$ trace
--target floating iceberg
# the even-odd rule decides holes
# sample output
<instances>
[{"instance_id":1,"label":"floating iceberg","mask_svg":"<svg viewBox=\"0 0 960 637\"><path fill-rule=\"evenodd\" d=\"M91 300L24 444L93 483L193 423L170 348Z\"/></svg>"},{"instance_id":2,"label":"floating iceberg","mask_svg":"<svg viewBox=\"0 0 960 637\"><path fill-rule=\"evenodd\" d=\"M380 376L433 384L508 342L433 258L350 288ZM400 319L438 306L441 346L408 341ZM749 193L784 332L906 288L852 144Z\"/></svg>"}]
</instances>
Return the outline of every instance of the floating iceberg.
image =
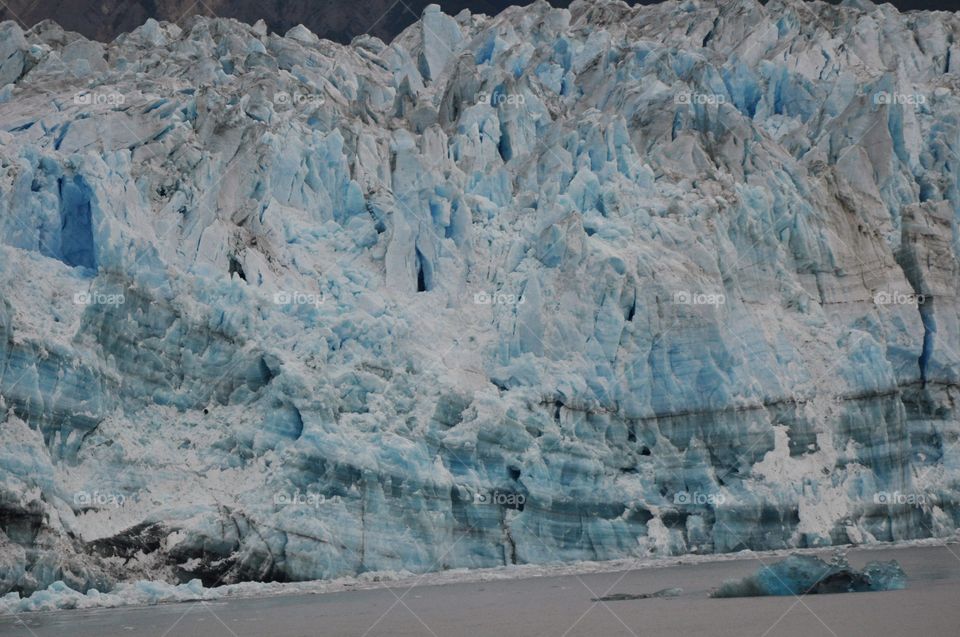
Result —
<instances>
[{"instance_id":1,"label":"floating iceberg","mask_svg":"<svg viewBox=\"0 0 960 637\"><path fill-rule=\"evenodd\" d=\"M710 596L718 598L766 596L780 596L897 590L906 589L906 576L896 561L882 562L875 561L867 564L863 571L854 570L844 559L836 559L828 563L814 556L794 554L781 561L769 565L765 564L755 574L740 580L727 581Z\"/></svg>"},{"instance_id":2,"label":"floating iceberg","mask_svg":"<svg viewBox=\"0 0 960 637\"><path fill-rule=\"evenodd\" d=\"M678 597L683 593L683 589L678 587L671 587L655 591L652 593L644 593L636 594L620 593L607 595L597 598L591 600L595 602L616 601L628 601L644 599L659 598L665 598Z\"/></svg>"}]
</instances>

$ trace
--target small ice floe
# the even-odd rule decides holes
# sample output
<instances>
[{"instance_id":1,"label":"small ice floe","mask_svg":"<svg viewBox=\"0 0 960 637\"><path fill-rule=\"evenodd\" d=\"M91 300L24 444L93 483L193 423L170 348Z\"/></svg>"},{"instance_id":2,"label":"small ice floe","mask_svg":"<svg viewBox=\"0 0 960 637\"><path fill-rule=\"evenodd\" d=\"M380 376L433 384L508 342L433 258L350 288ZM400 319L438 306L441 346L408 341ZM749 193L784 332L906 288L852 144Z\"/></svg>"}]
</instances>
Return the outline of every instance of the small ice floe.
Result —
<instances>
[{"instance_id":1,"label":"small ice floe","mask_svg":"<svg viewBox=\"0 0 960 637\"><path fill-rule=\"evenodd\" d=\"M662 589L652 593L631 594L621 593L614 594L592 599L593 602L620 601L656 598L678 597L683 592L682 588L673 587Z\"/></svg>"},{"instance_id":2,"label":"small ice floe","mask_svg":"<svg viewBox=\"0 0 960 637\"><path fill-rule=\"evenodd\" d=\"M854 570L842 555L837 555L828 563L814 556L794 554L779 562L763 566L754 574L740 580L728 580L710 595L715 598L768 596L780 596L897 590L906 589L906 576L897 561L881 562L875 561L868 563L862 571Z\"/></svg>"}]
</instances>

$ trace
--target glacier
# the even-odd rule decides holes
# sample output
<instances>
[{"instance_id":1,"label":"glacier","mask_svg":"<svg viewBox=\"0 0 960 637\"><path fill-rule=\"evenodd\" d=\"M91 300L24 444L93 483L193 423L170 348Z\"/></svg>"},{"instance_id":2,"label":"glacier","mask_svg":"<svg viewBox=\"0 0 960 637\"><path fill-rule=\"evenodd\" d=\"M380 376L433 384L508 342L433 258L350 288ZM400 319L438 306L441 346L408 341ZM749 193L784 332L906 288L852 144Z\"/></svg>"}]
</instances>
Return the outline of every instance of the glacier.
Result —
<instances>
[{"instance_id":1,"label":"glacier","mask_svg":"<svg viewBox=\"0 0 960 637\"><path fill-rule=\"evenodd\" d=\"M953 535L959 526L960 221L960 14L899 11L859 0L838 6L794 0L676 1L633 8L614 0L576 1L566 10L541 2L493 16L443 13L434 5L389 45L369 35L339 46L299 26L282 35L227 19L192 18L180 25L151 21L110 43L93 42L47 21L25 31L10 21L0 28L0 596L44 590L107 591L142 579L186 586L341 578L382 571L409 572L913 540Z\"/></svg>"}]
</instances>

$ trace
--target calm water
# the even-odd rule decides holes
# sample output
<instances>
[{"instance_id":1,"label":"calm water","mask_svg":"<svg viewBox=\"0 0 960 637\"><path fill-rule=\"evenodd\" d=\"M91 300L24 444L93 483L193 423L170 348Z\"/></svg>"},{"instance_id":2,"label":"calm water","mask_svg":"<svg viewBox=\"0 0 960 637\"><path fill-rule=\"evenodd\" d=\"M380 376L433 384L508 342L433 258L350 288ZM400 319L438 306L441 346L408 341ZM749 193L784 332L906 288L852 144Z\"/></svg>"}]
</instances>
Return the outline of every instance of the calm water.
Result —
<instances>
[{"instance_id":1,"label":"calm water","mask_svg":"<svg viewBox=\"0 0 960 637\"><path fill-rule=\"evenodd\" d=\"M30 637L218 637L416 636L439 637L602 637L618 635L689 637L771 637L860 636L949 637L960 635L960 545L944 547L919 547L849 552L850 564L860 568L869 560L898 559L909 578L909 590L875 593L713 600L707 594L725 579L743 577L760 567L757 558L621 572L414 587L407 586L321 595L298 595L216 602L172 604L143 608L70 611L21 615L21 624L12 618L0 619L0 635L24 635ZM592 598L615 593L637 594L679 585L685 592L676 598L593 603Z\"/></svg>"}]
</instances>

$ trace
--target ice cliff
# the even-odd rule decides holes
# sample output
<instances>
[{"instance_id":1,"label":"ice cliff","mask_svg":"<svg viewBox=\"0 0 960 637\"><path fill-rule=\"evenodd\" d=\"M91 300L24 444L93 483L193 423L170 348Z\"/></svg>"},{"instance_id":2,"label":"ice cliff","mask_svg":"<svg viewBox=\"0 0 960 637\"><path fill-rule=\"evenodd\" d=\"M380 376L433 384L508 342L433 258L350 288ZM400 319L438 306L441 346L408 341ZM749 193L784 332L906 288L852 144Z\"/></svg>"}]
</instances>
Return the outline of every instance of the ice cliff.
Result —
<instances>
[{"instance_id":1,"label":"ice cliff","mask_svg":"<svg viewBox=\"0 0 960 637\"><path fill-rule=\"evenodd\" d=\"M298 27L283 36L230 20L196 18L182 26L150 22L108 44L88 41L47 21L25 32L12 22L0 24L0 589L29 592L60 579L80 591L134 578L215 583L326 578L390 569L409 571L908 539L951 534L960 524L958 256L960 252L960 14L898 12L889 5L674 1L647 7L581 0L566 11L541 2L498 15L444 15L434 6L389 45L367 35L341 47Z\"/></svg>"}]
</instances>

